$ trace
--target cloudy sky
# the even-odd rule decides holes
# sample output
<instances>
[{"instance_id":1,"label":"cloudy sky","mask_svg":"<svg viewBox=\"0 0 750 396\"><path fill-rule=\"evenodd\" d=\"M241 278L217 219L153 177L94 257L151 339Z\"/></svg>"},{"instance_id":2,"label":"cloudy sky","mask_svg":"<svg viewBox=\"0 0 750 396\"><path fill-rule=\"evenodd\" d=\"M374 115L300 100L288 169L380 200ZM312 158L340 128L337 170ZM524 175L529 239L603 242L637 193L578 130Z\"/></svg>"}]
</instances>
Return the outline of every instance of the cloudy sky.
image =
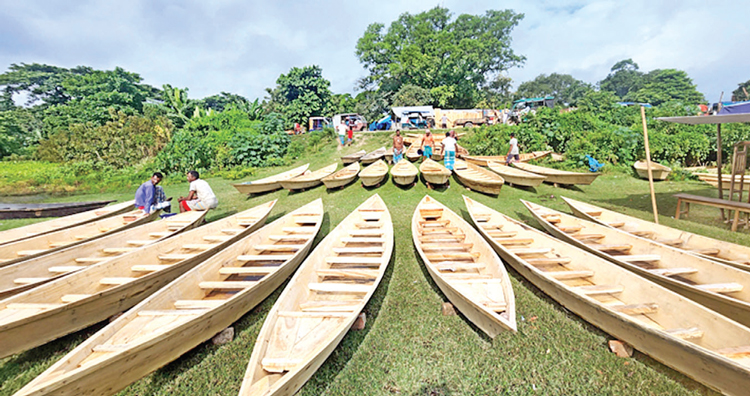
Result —
<instances>
[{"instance_id":1,"label":"cloudy sky","mask_svg":"<svg viewBox=\"0 0 750 396\"><path fill-rule=\"evenodd\" d=\"M356 42L370 23L380 22L387 26L402 13L418 13L440 5L457 14L482 14L489 9L512 9L526 16L513 33L513 49L528 58L525 65L508 71L515 84L532 79L542 73L566 73L593 84L605 77L613 64L622 59L632 58L644 72L657 68L685 69L709 100L716 101L723 90L725 101L739 83L750 79L750 26L750 6L744 1L715 2L666 0L592 1L561 0L553 1L387 0L364 2L336 0L308 1L208 0L136 0L126 1L66 0L0 0L0 68L4 71L13 63L45 63L65 67L85 65L100 69L111 69L118 66L140 74L146 83L159 86L166 83L189 88L190 97L199 98L223 91L237 93L252 99L265 96L265 87L273 87L278 76L295 66L320 65L334 92L355 94L356 80L366 74L354 54Z\"/></svg>"}]
</instances>

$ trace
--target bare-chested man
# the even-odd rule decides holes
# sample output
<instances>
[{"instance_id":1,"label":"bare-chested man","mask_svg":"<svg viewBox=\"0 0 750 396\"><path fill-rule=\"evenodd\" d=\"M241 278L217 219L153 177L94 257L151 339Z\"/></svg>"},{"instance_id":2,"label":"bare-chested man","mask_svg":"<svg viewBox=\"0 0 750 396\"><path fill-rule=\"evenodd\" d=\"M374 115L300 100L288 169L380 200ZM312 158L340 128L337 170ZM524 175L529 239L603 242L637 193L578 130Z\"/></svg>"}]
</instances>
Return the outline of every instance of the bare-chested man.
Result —
<instances>
[{"instance_id":1,"label":"bare-chested man","mask_svg":"<svg viewBox=\"0 0 750 396\"><path fill-rule=\"evenodd\" d=\"M400 130L396 130L396 134L393 138L393 163L395 164L399 162L403 157L404 146L403 142L403 138L401 135Z\"/></svg>"}]
</instances>

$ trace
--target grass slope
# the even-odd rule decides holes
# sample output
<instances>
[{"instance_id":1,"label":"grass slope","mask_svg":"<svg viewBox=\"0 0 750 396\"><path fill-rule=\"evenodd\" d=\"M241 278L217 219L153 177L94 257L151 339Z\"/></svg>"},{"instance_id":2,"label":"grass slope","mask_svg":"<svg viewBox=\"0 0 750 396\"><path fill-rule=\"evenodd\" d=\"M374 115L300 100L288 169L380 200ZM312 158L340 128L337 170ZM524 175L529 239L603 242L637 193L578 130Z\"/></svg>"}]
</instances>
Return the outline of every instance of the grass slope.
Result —
<instances>
[{"instance_id":1,"label":"grass slope","mask_svg":"<svg viewBox=\"0 0 750 396\"><path fill-rule=\"evenodd\" d=\"M280 199L272 215L273 219L321 196L326 208L326 219L316 243L366 198L377 192L385 200L394 219L395 251L386 276L367 307L367 325L364 331L350 332L328 360L301 390L302 395L400 394L405 395L471 395L494 394L525 395L533 393L549 395L651 395L656 394L689 395L715 394L706 388L637 351L633 359L620 359L608 351L606 344L610 337L560 306L509 268L517 301L518 334L502 333L492 341L461 316L441 316L440 307L445 298L428 276L413 247L410 232L410 218L419 200L428 193L469 220L461 197L462 193L513 217L537 226L518 200L525 199L568 212L560 194L647 219L651 216L647 182L624 174L604 174L591 186L561 190L544 184L535 190L504 187L497 198L468 191L453 178L448 190L428 190L422 182L409 189L401 189L388 180L385 185L368 191L357 182L337 191L327 191L323 186L297 194L282 190L251 198L239 195L228 180L207 179L219 197L220 207L208 215L210 221L276 198ZM163 368L125 389L120 395L232 395L238 392L248 359L266 315L280 293L280 289L234 324L237 338L221 347L205 343ZM722 239L747 244L750 238L745 232L730 233L718 219L718 211L700 207L692 208L689 221L671 219L676 204L670 194L683 191L708 195L714 192L699 182L663 182L656 185L662 223ZM30 351L0 361L0 395L10 395L104 324L100 324ZM305 154L293 166L308 162L313 170L339 160L338 156L362 149L375 149L388 141L388 134L366 134L352 147L341 150L331 144ZM71 200L90 200L103 198L130 199L131 190L103 194L78 196ZM166 186L168 195L185 195L187 183ZM19 226L29 221L5 221L0 229ZM260 170L257 179L281 171L277 168Z\"/></svg>"}]
</instances>

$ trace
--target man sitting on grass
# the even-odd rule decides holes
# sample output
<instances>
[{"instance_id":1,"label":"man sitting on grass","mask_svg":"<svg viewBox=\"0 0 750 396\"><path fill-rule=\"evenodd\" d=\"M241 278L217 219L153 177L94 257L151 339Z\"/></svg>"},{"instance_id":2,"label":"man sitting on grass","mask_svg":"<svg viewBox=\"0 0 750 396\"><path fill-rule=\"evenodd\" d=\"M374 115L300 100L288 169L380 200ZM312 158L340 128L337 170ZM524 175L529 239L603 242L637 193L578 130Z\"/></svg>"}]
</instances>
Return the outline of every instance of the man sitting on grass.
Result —
<instances>
[{"instance_id":1,"label":"man sitting on grass","mask_svg":"<svg viewBox=\"0 0 750 396\"><path fill-rule=\"evenodd\" d=\"M162 181L163 175L159 172L154 172L150 180L149 180L140 185L135 194L135 207L142 210L147 214L163 208L165 212L169 212L171 198L166 198L164 191L158 184Z\"/></svg>"},{"instance_id":2,"label":"man sitting on grass","mask_svg":"<svg viewBox=\"0 0 750 396\"><path fill-rule=\"evenodd\" d=\"M191 211L203 211L216 208L218 205L218 199L206 181L199 179L199 172L192 170L187 173L187 179L190 183L188 197L179 197L180 205L180 212Z\"/></svg>"}]
</instances>

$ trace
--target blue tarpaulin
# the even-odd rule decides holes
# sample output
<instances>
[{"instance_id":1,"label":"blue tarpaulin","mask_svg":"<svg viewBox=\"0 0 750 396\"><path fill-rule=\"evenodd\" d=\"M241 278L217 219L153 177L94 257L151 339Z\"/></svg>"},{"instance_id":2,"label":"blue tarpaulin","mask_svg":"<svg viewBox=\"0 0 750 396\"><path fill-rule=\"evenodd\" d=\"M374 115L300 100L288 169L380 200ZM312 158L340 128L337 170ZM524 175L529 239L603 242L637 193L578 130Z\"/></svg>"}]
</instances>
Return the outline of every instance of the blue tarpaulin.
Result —
<instances>
[{"instance_id":1,"label":"blue tarpaulin","mask_svg":"<svg viewBox=\"0 0 750 396\"><path fill-rule=\"evenodd\" d=\"M740 102L735 104L727 105L722 107L718 114L720 115L737 114L743 114L750 113L750 102Z\"/></svg>"}]
</instances>

